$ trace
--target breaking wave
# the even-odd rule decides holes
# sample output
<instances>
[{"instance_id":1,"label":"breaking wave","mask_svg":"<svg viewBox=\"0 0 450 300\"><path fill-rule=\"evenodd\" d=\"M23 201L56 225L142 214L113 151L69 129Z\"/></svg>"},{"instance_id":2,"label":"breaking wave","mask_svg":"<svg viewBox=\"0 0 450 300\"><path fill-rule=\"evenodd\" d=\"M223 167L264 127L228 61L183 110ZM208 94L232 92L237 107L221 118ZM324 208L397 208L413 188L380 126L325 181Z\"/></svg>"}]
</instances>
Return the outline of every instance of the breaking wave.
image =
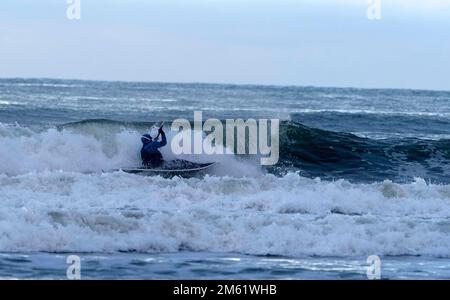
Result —
<instances>
[{"instance_id":1,"label":"breaking wave","mask_svg":"<svg viewBox=\"0 0 450 300\"><path fill-rule=\"evenodd\" d=\"M419 177L434 183L450 184L450 139L431 140L410 138L373 140L348 133L333 132L308 127L294 121L283 121L280 128L280 161L276 166L262 169L257 158L250 156L237 156L223 155L212 157L194 157L190 159L213 160L223 161L220 175L237 175L250 168L252 170L243 175L266 172L282 176L290 172L299 172L302 176L310 178L318 177L329 180L344 179L354 182L376 182L388 179L397 182L410 182ZM17 175L35 171L56 170L83 172L100 172L106 170L139 165L140 135L155 124L138 122L128 123L105 120L88 120L80 122L67 124L57 127L42 128L35 130L17 125L0 125L0 174ZM168 146L162 150L167 160L175 158ZM175 134L169 132L169 139Z\"/></svg>"},{"instance_id":2,"label":"breaking wave","mask_svg":"<svg viewBox=\"0 0 450 300\"><path fill-rule=\"evenodd\" d=\"M93 252L135 251L144 253L190 250L195 251L233 252L262 255L282 255L298 257L306 255L330 256L381 255L427 255L441 257L450 257L450 186L429 184L420 178L409 184L398 184L390 181L368 184L352 184L345 180L329 181L305 178L294 172L280 177L269 174L239 178L228 176L210 176L186 179L136 176L120 172L99 175L70 172L46 171L15 176L0 175L1 204L0 209L0 251Z\"/></svg>"},{"instance_id":3,"label":"breaking wave","mask_svg":"<svg viewBox=\"0 0 450 300\"><path fill-rule=\"evenodd\" d=\"M414 139L392 140L371 140L344 133L338 133L310 128L294 122L281 123L281 160L279 166L263 169L253 158L224 155L214 158L220 162L208 176L188 179L134 176L119 171L104 173L100 170L139 165L140 134L152 127L152 123L126 123L103 120L89 120L56 127L33 129L16 125L0 125L0 251L93 252L135 251L142 252L162 252L183 250L229 252L263 255L283 255L299 257L306 255L330 256L381 255L423 255L450 257L450 185L446 184L448 176L449 140L434 141ZM171 159L171 153L165 148L164 157ZM200 160L212 158L195 157Z\"/></svg>"}]
</instances>

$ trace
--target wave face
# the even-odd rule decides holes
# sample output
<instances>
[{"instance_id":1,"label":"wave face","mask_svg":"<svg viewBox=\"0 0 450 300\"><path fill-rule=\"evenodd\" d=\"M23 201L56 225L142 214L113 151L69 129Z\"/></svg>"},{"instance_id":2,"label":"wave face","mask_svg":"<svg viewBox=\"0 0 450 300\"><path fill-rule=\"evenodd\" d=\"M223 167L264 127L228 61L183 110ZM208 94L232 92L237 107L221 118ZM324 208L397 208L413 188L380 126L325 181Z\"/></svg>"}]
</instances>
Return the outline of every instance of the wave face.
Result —
<instances>
[{"instance_id":1,"label":"wave face","mask_svg":"<svg viewBox=\"0 0 450 300\"><path fill-rule=\"evenodd\" d=\"M395 139L395 138L379 140L358 137L352 134L331 132L307 127L301 124L293 122L286 122L282 128L280 153L282 160L280 165L290 170L290 166L299 170L304 176L331 179L344 178L353 181L361 181L370 182L388 179L400 182L412 181L416 176L438 183L450 183L450 139L430 140L411 138Z\"/></svg>"},{"instance_id":2,"label":"wave face","mask_svg":"<svg viewBox=\"0 0 450 300\"><path fill-rule=\"evenodd\" d=\"M389 180L397 182L411 182L417 177L436 183L450 184L450 140L396 139L375 140L356 136L352 134L332 132L308 127L293 121L283 121L280 128L280 161L275 167L261 168L256 157L248 156L235 157L228 155L210 157L206 155L188 158L203 161L222 161L226 167L215 175L231 175L269 172L279 176L292 172L299 172L302 176L310 178L318 177L331 180L344 179L354 182L371 182ZM83 172L99 172L106 170L140 165L140 135L152 127L155 123L133 122L129 123L105 120L87 120L38 131L16 125L0 125L0 173L17 175L35 171L56 170ZM169 146L162 150L166 159L174 159ZM169 143L174 133L168 133ZM251 169L250 173L242 172Z\"/></svg>"}]
</instances>

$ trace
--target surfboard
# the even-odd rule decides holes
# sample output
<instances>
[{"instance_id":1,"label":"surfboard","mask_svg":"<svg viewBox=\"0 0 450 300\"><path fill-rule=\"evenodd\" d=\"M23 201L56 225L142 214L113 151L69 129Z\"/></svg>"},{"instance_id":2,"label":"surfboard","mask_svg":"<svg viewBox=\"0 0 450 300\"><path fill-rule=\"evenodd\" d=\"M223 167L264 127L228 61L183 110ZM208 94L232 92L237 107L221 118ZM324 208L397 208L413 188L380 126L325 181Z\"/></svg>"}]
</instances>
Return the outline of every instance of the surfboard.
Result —
<instances>
[{"instance_id":1,"label":"surfboard","mask_svg":"<svg viewBox=\"0 0 450 300\"><path fill-rule=\"evenodd\" d=\"M203 163L198 163L182 160L175 160L164 162L161 166L154 168L145 168L141 167L135 168L121 168L120 170L124 172L132 174L136 174L146 176L152 176L159 175L165 177L181 176L182 177L189 177L206 170L212 167L217 162Z\"/></svg>"}]
</instances>

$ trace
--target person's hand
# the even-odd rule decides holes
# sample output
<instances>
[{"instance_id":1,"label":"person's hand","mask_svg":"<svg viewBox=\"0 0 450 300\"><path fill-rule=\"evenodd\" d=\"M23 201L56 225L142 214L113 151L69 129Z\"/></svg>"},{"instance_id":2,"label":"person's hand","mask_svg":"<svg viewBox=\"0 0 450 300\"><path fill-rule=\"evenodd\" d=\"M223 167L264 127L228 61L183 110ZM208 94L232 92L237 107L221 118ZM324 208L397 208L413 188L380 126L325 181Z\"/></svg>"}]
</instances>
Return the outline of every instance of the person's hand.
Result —
<instances>
[{"instance_id":1,"label":"person's hand","mask_svg":"<svg viewBox=\"0 0 450 300\"><path fill-rule=\"evenodd\" d=\"M164 133L162 129L162 128L163 127L159 128L158 132L161 134Z\"/></svg>"}]
</instances>

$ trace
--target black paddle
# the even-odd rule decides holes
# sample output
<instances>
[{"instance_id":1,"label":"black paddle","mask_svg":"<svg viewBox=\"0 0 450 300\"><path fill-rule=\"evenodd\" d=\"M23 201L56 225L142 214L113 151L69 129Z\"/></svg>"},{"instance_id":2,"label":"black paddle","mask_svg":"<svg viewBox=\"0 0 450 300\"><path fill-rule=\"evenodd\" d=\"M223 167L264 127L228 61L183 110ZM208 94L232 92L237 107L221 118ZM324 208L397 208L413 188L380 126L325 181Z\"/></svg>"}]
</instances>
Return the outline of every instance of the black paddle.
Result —
<instances>
[{"instance_id":1,"label":"black paddle","mask_svg":"<svg viewBox=\"0 0 450 300\"><path fill-rule=\"evenodd\" d=\"M158 131L158 135L156 136L155 141L157 141L160 135L161 131L161 129L162 129L164 125L164 121Z\"/></svg>"}]
</instances>

